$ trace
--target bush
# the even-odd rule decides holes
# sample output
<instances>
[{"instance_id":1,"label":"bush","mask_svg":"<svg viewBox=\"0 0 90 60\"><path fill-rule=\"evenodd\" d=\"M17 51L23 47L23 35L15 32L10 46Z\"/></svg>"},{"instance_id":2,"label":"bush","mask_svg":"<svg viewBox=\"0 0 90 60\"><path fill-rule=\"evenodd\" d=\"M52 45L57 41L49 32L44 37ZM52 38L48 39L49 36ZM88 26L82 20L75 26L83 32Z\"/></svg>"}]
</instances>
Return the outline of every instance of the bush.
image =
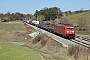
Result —
<instances>
[{"instance_id":1,"label":"bush","mask_svg":"<svg viewBox=\"0 0 90 60\"><path fill-rule=\"evenodd\" d=\"M74 47L72 45L70 48L69 46L68 53L71 57L74 53Z\"/></svg>"},{"instance_id":2,"label":"bush","mask_svg":"<svg viewBox=\"0 0 90 60\"><path fill-rule=\"evenodd\" d=\"M33 44L35 44L41 40L43 38L40 36L36 36L34 40L33 39Z\"/></svg>"},{"instance_id":3,"label":"bush","mask_svg":"<svg viewBox=\"0 0 90 60\"><path fill-rule=\"evenodd\" d=\"M47 43L47 40L43 39L42 38L41 43L42 47L46 45L45 44Z\"/></svg>"}]
</instances>

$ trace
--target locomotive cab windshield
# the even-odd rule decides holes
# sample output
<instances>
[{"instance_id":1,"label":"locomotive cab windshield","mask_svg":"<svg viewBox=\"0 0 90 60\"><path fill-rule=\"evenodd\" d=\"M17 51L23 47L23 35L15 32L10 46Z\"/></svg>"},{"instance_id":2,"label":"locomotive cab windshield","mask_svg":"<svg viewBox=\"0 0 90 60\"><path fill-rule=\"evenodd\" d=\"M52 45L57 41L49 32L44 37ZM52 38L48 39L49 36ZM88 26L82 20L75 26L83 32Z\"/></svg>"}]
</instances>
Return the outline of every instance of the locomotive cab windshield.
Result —
<instances>
[{"instance_id":1,"label":"locomotive cab windshield","mask_svg":"<svg viewBox=\"0 0 90 60\"><path fill-rule=\"evenodd\" d=\"M67 27L67 30L74 30L74 27Z\"/></svg>"}]
</instances>

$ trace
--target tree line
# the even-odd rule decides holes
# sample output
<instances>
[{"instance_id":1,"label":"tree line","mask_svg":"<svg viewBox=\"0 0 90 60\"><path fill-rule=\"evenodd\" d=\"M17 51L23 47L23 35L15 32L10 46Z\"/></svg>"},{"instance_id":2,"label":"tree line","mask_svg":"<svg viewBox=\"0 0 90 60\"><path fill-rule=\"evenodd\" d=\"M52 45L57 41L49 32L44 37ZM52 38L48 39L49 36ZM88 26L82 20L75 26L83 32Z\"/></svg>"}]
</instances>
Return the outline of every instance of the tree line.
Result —
<instances>
[{"instance_id":1,"label":"tree line","mask_svg":"<svg viewBox=\"0 0 90 60\"><path fill-rule=\"evenodd\" d=\"M7 22L11 21L22 20L26 18L26 19L30 19L32 15L30 14L23 14L18 12L14 13L10 13L9 10L6 14L0 13L0 20L3 22Z\"/></svg>"},{"instance_id":2,"label":"tree line","mask_svg":"<svg viewBox=\"0 0 90 60\"><path fill-rule=\"evenodd\" d=\"M13 13L12 14L9 10L6 14L0 13L0 21L4 21L2 22L8 21L6 22L10 21L21 20L42 20L40 21L45 20L55 20L58 16L59 20L61 17L70 15L75 14L81 13L86 11L88 10L80 10L72 12L70 10L65 12L63 12L59 9L61 8L56 7L52 7L50 8L46 7L40 10L41 11L36 10L34 14L35 15L29 14L23 14L19 12ZM63 16L63 14L64 14L64 15Z\"/></svg>"},{"instance_id":3,"label":"tree line","mask_svg":"<svg viewBox=\"0 0 90 60\"><path fill-rule=\"evenodd\" d=\"M61 12L60 8L56 7L48 8L46 7L40 10L41 11L36 10L35 12L35 16L38 17L38 15L43 15L44 16L44 20L55 20L57 18L57 14L60 18L62 16L62 12Z\"/></svg>"}]
</instances>

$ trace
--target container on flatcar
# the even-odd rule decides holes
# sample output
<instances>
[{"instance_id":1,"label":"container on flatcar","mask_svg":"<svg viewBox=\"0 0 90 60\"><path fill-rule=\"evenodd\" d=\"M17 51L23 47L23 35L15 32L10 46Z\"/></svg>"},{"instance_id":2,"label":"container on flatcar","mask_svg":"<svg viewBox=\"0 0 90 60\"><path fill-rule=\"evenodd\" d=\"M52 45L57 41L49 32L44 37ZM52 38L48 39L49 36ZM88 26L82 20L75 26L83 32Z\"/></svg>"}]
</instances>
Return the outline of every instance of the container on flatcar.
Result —
<instances>
[{"instance_id":1,"label":"container on flatcar","mask_svg":"<svg viewBox=\"0 0 90 60\"><path fill-rule=\"evenodd\" d=\"M35 24L39 24L39 21L33 20L32 19L32 23Z\"/></svg>"}]
</instances>

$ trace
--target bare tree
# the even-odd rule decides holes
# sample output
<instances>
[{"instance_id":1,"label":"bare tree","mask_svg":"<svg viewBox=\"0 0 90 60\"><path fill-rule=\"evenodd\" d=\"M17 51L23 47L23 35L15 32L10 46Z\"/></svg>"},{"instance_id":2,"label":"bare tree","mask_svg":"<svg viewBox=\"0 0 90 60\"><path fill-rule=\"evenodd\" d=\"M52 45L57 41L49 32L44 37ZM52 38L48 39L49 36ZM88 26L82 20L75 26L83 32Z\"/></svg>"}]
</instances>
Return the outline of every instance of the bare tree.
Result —
<instances>
[{"instance_id":1,"label":"bare tree","mask_svg":"<svg viewBox=\"0 0 90 60\"><path fill-rule=\"evenodd\" d=\"M79 30L83 31L86 30L86 22L84 18L80 18L78 21Z\"/></svg>"},{"instance_id":2,"label":"bare tree","mask_svg":"<svg viewBox=\"0 0 90 60\"><path fill-rule=\"evenodd\" d=\"M68 19L64 17L63 19L62 17L61 23L68 24Z\"/></svg>"},{"instance_id":3,"label":"bare tree","mask_svg":"<svg viewBox=\"0 0 90 60\"><path fill-rule=\"evenodd\" d=\"M39 15L38 18L38 19L40 22L40 24L44 22L42 21L46 19L45 18L43 15Z\"/></svg>"},{"instance_id":4,"label":"bare tree","mask_svg":"<svg viewBox=\"0 0 90 60\"><path fill-rule=\"evenodd\" d=\"M34 20L36 20L36 17L33 15L31 19Z\"/></svg>"},{"instance_id":5,"label":"bare tree","mask_svg":"<svg viewBox=\"0 0 90 60\"><path fill-rule=\"evenodd\" d=\"M3 18L3 13L0 13L0 22Z\"/></svg>"}]
</instances>

